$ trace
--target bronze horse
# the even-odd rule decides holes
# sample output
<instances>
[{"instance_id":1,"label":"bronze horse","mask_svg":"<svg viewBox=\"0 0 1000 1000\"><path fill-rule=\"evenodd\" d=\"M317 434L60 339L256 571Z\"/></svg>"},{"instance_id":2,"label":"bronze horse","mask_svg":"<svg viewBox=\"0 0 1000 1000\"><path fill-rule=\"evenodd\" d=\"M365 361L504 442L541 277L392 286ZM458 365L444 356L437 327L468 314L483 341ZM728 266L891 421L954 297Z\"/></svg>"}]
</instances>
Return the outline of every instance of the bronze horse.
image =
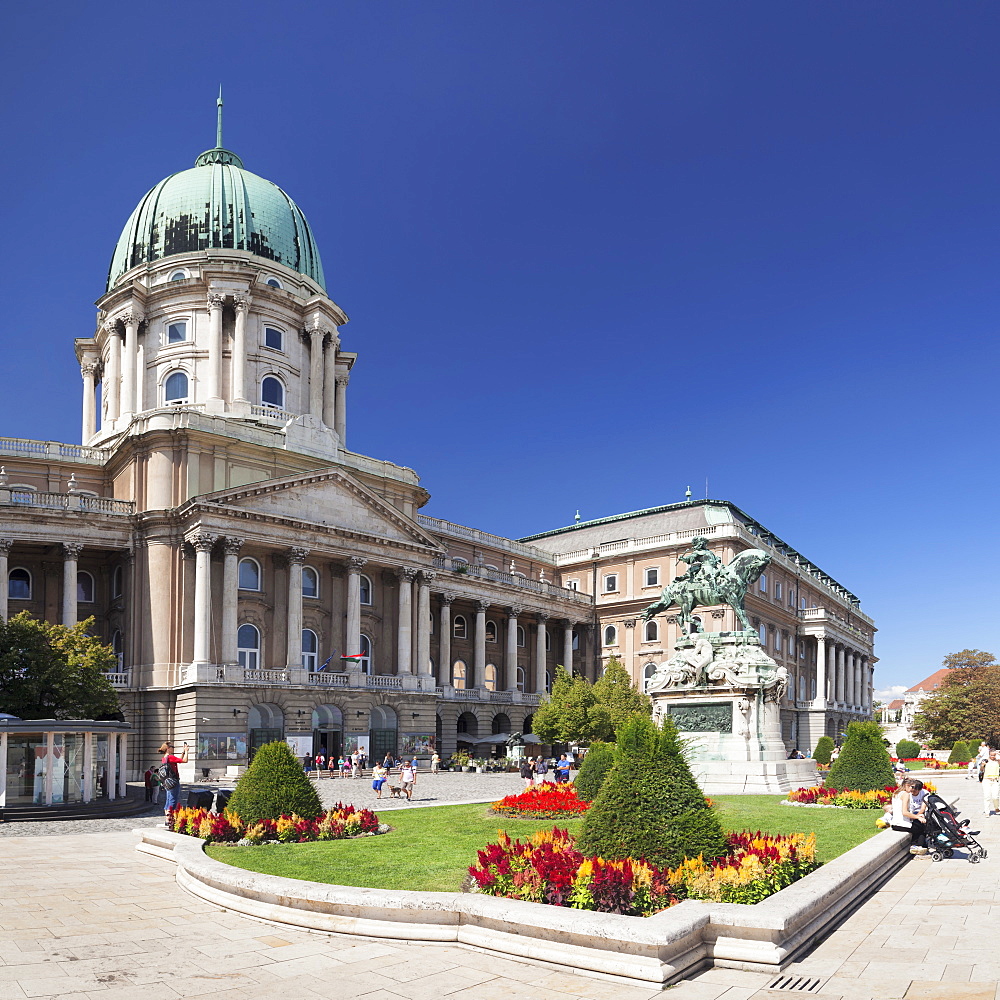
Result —
<instances>
[{"instance_id":1,"label":"bronze horse","mask_svg":"<svg viewBox=\"0 0 1000 1000\"><path fill-rule=\"evenodd\" d=\"M720 566L709 574L705 571L693 580L679 579L663 588L660 599L643 610L640 618L647 620L675 605L680 609L679 622L685 632L690 622L693 609L699 606L705 607L721 604L731 605L745 630L753 630L746 614L744 602L748 590L771 561L771 556L762 549L752 548L738 553L728 565Z\"/></svg>"}]
</instances>

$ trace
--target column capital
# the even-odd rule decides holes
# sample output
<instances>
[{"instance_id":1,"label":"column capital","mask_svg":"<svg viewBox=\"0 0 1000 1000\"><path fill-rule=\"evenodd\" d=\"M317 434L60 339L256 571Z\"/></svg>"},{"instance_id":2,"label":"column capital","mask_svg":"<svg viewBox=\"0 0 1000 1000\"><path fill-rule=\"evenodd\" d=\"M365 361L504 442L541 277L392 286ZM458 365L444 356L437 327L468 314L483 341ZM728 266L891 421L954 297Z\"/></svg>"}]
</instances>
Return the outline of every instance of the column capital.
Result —
<instances>
[{"instance_id":1,"label":"column capital","mask_svg":"<svg viewBox=\"0 0 1000 1000\"><path fill-rule=\"evenodd\" d=\"M537 620L542 624L548 621L551 616L550 612L540 611L535 612Z\"/></svg>"},{"instance_id":2,"label":"column capital","mask_svg":"<svg viewBox=\"0 0 1000 1000\"><path fill-rule=\"evenodd\" d=\"M217 292L209 292L207 296L207 304L210 309L220 309L224 306L226 297L224 294Z\"/></svg>"},{"instance_id":3,"label":"column capital","mask_svg":"<svg viewBox=\"0 0 1000 1000\"><path fill-rule=\"evenodd\" d=\"M84 379L95 377L99 368L99 364L95 361L86 361L81 363L81 375Z\"/></svg>"},{"instance_id":4,"label":"column capital","mask_svg":"<svg viewBox=\"0 0 1000 1000\"><path fill-rule=\"evenodd\" d=\"M524 609L520 606L511 606L507 612L507 617L510 619L516 619L522 614Z\"/></svg>"},{"instance_id":5,"label":"column capital","mask_svg":"<svg viewBox=\"0 0 1000 1000\"><path fill-rule=\"evenodd\" d=\"M104 321L103 326L109 336L118 337L122 337L122 331L119 330L118 325L118 317L109 318Z\"/></svg>"},{"instance_id":6,"label":"column capital","mask_svg":"<svg viewBox=\"0 0 1000 1000\"><path fill-rule=\"evenodd\" d=\"M65 559L77 559L80 553L83 549L85 545L78 543L62 543L62 550Z\"/></svg>"},{"instance_id":7,"label":"column capital","mask_svg":"<svg viewBox=\"0 0 1000 1000\"><path fill-rule=\"evenodd\" d=\"M440 595L442 605L450 605L460 596L455 592L445 592Z\"/></svg>"},{"instance_id":8,"label":"column capital","mask_svg":"<svg viewBox=\"0 0 1000 1000\"><path fill-rule=\"evenodd\" d=\"M252 302L252 298L249 294L243 293L238 293L233 296L235 309L237 313L247 313Z\"/></svg>"},{"instance_id":9,"label":"column capital","mask_svg":"<svg viewBox=\"0 0 1000 1000\"><path fill-rule=\"evenodd\" d=\"M211 551L216 541L216 537L210 533L200 532L187 536L186 541L198 552Z\"/></svg>"},{"instance_id":10,"label":"column capital","mask_svg":"<svg viewBox=\"0 0 1000 1000\"><path fill-rule=\"evenodd\" d=\"M362 557L351 557L348 561L348 567L353 570L360 571L367 563L369 559Z\"/></svg>"},{"instance_id":11,"label":"column capital","mask_svg":"<svg viewBox=\"0 0 1000 1000\"><path fill-rule=\"evenodd\" d=\"M346 387L349 383L351 377L347 374L338 374L335 378L336 384L341 387Z\"/></svg>"},{"instance_id":12,"label":"column capital","mask_svg":"<svg viewBox=\"0 0 1000 1000\"><path fill-rule=\"evenodd\" d=\"M397 570L397 575L400 582L407 582L412 583L417 576L418 570L411 567L402 567Z\"/></svg>"},{"instance_id":13,"label":"column capital","mask_svg":"<svg viewBox=\"0 0 1000 1000\"><path fill-rule=\"evenodd\" d=\"M436 572L432 571L421 570L419 575L421 584L429 586L431 584L435 581L437 576Z\"/></svg>"},{"instance_id":14,"label":"column capital","mask_svg":"<svg viewBox=\"0 0 1000 1000\"><path fill-rule=\"evenodd\" d=\"M484 600L476 600L477 608L479 613L486 613L491 606L491 602Z\"/></svg>"},{"instance_id":15,"label":"column capital","mask_svg":"<svg viewBox=\"0 0 1000 1000\"><path fill-rule=\"evenodd\" d=\"M245 538L230 536L226 536L223 541L224 549L227 554L237 555L245 542Z\"/></svg>"},{"instance_id":16,"label":"column capital","mask_svg":"<svg viewBox=\"0 0 1000 1000\"><path fill-rule=\"evenodd\" d=\"M290 564L302 564L309 554L309 550L301 547L290 547L285 554Z\"/></svg>"},{"instance_id":17,"label":"column capital","mask_svg":"<svg viewBox=\"0 0 1000 1000\"><path fill-rule=\"evenodd\" d=\"M636 625L636 619L625 619L623 623L626 628L634 628Z\"/></svg>"},{"instance_id":18,"label":"column capital","mask_svg":"<svg viewBox=\"0 0 1000 1000\"><path fill-rule=\"evenodd\" d=\"M4 556L8 555L13 543L13 539L0 538L0 555Z\"/></svg>"},{"instance_id":19,"label":"column capital","mask_svg":"<svg viewBox=\"0 0 1000 1000\"><path fill-rule=\"evenodd\" d=\"M117 318L127 327L138 327L142 322L144 317L141 311L134 309L130 309L119 314Z\"/></svg>"}]
</instances>

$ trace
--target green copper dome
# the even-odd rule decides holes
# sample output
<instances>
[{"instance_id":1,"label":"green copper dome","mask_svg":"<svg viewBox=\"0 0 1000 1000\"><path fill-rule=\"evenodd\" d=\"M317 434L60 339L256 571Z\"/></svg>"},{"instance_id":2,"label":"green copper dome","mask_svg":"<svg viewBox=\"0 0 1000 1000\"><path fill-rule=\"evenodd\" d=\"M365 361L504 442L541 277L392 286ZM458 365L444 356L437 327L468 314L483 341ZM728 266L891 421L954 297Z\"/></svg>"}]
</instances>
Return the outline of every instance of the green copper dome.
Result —
<instances>
[{"instance_id":1,"label":"green copper dome","mask_svg":"<svg viewBox=\"0 0 1000 1000\"><path fill-rule=\"evenodd\" d=\"M239 249L305 274L325 289L325 281L319 253L308 222L294 201L279 186L244 169L239 156L221 147L221 136L217 147L199 155L193 168L170 175L149 191L130 216L119 239L112 258L107 285L109 290L134 266L207 249Z\"/></svg>"}]
</instances>

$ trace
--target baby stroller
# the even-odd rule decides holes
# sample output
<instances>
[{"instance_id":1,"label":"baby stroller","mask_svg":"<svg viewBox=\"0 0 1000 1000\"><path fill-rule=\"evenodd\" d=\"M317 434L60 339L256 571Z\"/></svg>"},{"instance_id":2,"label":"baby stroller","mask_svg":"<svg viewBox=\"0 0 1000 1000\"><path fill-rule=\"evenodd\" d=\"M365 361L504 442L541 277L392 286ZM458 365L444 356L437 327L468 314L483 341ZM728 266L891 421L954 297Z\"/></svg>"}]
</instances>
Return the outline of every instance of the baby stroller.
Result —
<instances>
[{"instance_id":1,"label":"baby stroller","mask_svg":"<svg viewBox=\"0 0 1000 1000\"><path fill-rule=\"evenodd\" d=\"M952 857L955 847L968 850L968 861L974 864L987 857L987 850L973 838L980 832L968 830L970 819L958 822L959 811L950 806L945 800L935 793L931 793L926 798L926 840L932 861L938 862L946 858Z\"/></svg>"}]
</instances>

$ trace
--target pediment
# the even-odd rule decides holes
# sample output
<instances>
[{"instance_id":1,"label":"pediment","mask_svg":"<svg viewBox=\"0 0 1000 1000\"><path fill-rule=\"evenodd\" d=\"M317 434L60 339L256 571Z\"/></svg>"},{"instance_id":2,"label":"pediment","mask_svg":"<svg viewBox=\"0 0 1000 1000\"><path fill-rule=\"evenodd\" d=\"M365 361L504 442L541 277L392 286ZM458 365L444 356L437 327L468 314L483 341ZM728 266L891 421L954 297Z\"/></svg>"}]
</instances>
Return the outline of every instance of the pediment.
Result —
<instances>
[{"instance_id":1,"label":"pediment","mask_svg":"<svg viewBox=\"0 0 1000 1000\"><path fill-rule=\"evenodd\" d=\"M198 497L197 502L208 503L349 534L438 549L441 545L414 521L341 469L328 469L315 472L272 480L267 480Z\"/></svg>"}]
</instances>

